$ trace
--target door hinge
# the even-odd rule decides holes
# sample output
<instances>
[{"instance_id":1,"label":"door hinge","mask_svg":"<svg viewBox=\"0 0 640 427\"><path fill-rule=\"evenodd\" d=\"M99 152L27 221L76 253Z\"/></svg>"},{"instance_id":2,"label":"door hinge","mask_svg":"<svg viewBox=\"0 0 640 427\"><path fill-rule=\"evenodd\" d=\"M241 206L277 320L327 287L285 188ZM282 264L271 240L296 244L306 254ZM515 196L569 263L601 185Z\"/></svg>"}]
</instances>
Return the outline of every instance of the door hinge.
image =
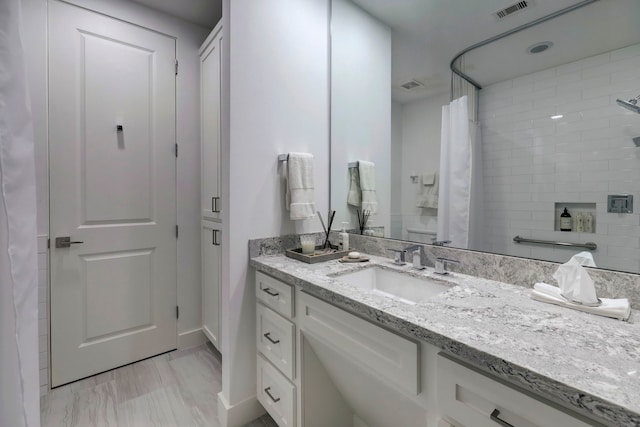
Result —
<instances>
[{"instance_id":1,"label":"door hinge","mask_svg":"<svg viewBox=\"0 0 640 427\"><path fill-rule=\"evenodd\" d=\"M175 227L175 233L177 239L179 235L179 227L177 224Z\"/></svg>"},{"instance_id":2,"label":"door hinge","mask_svg":"<svg viewBox=\"0 0 640 427\"><path fill-rule=\"evenodd\" d=\"M179 319L179 306L176 306L176 318Z\"/></svg>"},{"instance_id":3,"label":"door hinge","mask_svg":"<svg viewBox=\"0 0 640 427\"><path fill-rule=\"evenodd\" d=\"M178 155L178 145L176 142L175 147L175 156L177 159Z\"/></svg>"},{"instance_id":4,"label":"door hinge","mask_svg":"<svg viewBox=\"0 0 640 427\"><path fill-rule=\"evenodd\" d=\"M175 61L175 74L177 77L178 73L179 65L177 58Z\"/></svg>"},{"instance_id":5,"label":"door hinge","mask_svg":"<svg viewBox=\"0 0 640 427\"><path fill-rule=\"evenodd\" d=\"M47 239L47 248L50 249L50 239Z\"/></svg>"}]
</instances>

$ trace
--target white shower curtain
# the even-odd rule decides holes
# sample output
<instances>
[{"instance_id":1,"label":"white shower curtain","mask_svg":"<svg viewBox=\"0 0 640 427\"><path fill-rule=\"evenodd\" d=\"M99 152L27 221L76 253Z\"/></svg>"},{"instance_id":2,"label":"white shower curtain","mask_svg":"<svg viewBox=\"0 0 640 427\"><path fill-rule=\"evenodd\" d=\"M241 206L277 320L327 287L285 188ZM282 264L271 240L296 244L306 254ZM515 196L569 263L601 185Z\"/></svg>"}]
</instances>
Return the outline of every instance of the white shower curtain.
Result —
<instances>
[{"instance_id":1,"label":"white shower curtain","mask_svg":"<svg viewBox=\"0 0 640 427\"><path fill-rule=\"evenodd\" d=\"M33 133L20 33L20 0L0 0L0 341L0 425L15 427L36 427L40 425L39 410L38 319L36 237L36 201Z\"/></svg>"},{"instance_id":2,"label":"white shower curtain","mask_svg":"<svg viewBox=\"0 0 640 427\"><path fill-rule=\"evenodd\" d=\"M442 107L441 147L440 152L440 182L438 208L438 240L450 240L453 247L462 248L469 248L470 212L472 161L468 105L468 99L466 95Z\"/></svg>"}]
</instances>

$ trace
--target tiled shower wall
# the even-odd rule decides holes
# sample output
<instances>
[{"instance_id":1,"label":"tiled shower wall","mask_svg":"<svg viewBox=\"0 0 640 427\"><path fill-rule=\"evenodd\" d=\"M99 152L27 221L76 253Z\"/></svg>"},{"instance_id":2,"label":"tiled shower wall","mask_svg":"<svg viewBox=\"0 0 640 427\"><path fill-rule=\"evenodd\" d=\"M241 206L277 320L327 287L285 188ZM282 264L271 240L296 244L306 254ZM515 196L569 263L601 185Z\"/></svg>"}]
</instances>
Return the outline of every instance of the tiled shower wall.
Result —
<instances>
[{"instance_id":1,"label":"tiled shower wall","mask_svg":"<svg viewBox=\"0 0 640 427\"><path fill-rule=\"evenodd\" d=\"M48 261L47 236L38 236L37 240L38 276L38 319L39 341L39 361L40 395L47 394L49 387L49 365L48 340L49 336L48 317Z\"/></svg>"},{"instance_id":2,"label":"tiled shower wall","mask_svg":"<svg viewBox=\"0 0 640 427\"><path fill-rule=\"evenodd\" d=\"M516 235L538 239L597 243L598 249L593 253L597 266L635 272L640 272L640 151L631 140L640 135L640 115L629 112L616 104L616 98L628 100L640 93L640 44L628 47L492 85L480 90L480 109L485 177L486 251L554 261L566 261L577 249L515 244L512 239ZM596 203L595 234L554 231L555 203ZM634 214L606 213L607 194L633 194L635 202Z\"/></svg>"}]
</instances>

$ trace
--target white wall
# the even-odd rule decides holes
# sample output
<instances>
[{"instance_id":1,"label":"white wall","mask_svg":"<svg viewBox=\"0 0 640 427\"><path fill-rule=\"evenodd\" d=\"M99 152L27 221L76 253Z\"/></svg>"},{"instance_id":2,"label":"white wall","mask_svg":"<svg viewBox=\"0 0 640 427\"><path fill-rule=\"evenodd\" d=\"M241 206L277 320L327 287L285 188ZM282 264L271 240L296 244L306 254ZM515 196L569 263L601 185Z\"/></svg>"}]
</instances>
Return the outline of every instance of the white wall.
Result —
<instances>
[{"instance_id":1,"label":"white wall","mask_svg":"<svg viewBox=\"0 0 640 427\"><path fill-rule=\"evenodd\" d=\"M352 227L357 227L358 223L354 208L348 208L346 203L349 184L348 162L367 160L376 164L376 187L378 199L378 214L370 218L370 224L385 227L385 235L389 236L390 218L391 110L391 33L389 28L348 0L332 1L331 35L340 42L332 44L331 59L331 161L332 165L331 180L331 208L337 210L334 225L339 226L342 221L349 221Z\"/></svg>"},{"instance_id":2,"label":"white wall","mask_svg":"<svg viewBox=\"0 0 640 427\"><path fill-rule=\"evenodd\" d=\"M407 239L407 227L437 231L437 209L416 208L416 196L420 184L412 181L409 176L439 171L440 143L442 110L442 106L449 103L449 94L445 92L427 98L402 105L401 113L402 139L402 155L401 170L391 172L399 177L401 200L401 211L403 222L402 235L397 238Z\"/></svg>"},{"instance_id":3,"label":"white wall","mask_svg":"<svg viewBox=\"0 0 640 427\"><path fill-rule=\"evenodd\" d=\"M246 404L254 408L256 390L255 305L253 271L248 268L248 239L309 231L321 231L318 219L292 222L284 208L284 189L277 160L278 154L294 151L309 152L314 155L315 194L317 209L327 213L329 188L328 99L328 0L282 0L278 2L257 2L250 0L225 0L224 5L224 53L229 61L229 68L223 78L229 82L229 91L223 94L223 123L228 128L223 137L223 164L228 159L230 172L229 187L223 191L229 193L229 210L225 211L223 219L229 230L223 237L223 245L228 248L228 260L223 256L223 368L223 382L222 401L230 413Z\"/></svg>"},{"instance_id":4,"label":"white wall","mask_svg":"<svg viewBox=\"0 0 640 427\"><path fill-rule=\"evenodd\" d=\"M491 237L489 251L555 261L565 261L578 250L513 244L514 235L540 239L583 242L592 241L599 245L593 256L598 266L635 272L640 270L640 210L635 206L633 214L606 213L607 194L632 194L636 200L640 195L640 149L633 144L631 137L640 136L640 117L616 105L615 98L628 99L637 96L640 86L640 44L488 86L480 92L480 118L482 126L485 184L485 212L487 235ZM554 205L558 202L596 203L595 234L554 231ZM553 120L549 117L563 114L561 119Z\"/></svg>"},{"instance_id":5,"label":"white wall","mask_svg":"<svg viewBox=\"0 0 640 427\"><path fill-rule=\"evenodd\" d=\"M177 214L180 227L180 237L178 241L178 302L181 316L178 323L179 334L201 328L200 241L200 207L199 88L199 64L198 49L210 30L124 0L68 0L72 3L176 37L177 57L180 63L180 72L177 78L177 137L180 148L180 155L177 161ZM47 124L47 38L46 0L23 0L24 39L33 113L34 117L37 190L38 196L38 233L42 238L48 235L49 200L48 195ZM48 334L41 331L41 344L46 341ZM47 301L41 301L40 307L47 307ZM41 362L49 359L41 354ZM41 363L42 370L48 366Z\"/></svg>"}]
</instances>

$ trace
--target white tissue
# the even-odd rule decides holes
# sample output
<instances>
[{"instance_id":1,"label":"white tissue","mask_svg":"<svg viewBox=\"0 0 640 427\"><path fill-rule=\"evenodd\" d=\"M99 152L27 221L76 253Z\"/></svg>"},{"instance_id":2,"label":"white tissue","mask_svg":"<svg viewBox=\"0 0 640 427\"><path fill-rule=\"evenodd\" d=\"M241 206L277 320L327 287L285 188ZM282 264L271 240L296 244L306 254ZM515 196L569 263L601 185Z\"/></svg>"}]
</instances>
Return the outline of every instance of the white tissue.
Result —
<instances>
[{"instance_id":1,"label":"white tissue","mask_svg":"<svg viewBox=\"0 0 640 427\"><path fill-rule=\"evenodd\" d=\"M585 251L575 255L567 262L559 266L553 276L558 283L562 296L571 301L582 304L594 304L599 302L595 291L594 283L583 266L591 266L595 267L596 265L590 252Z\"/></svg>"}]
</instances>

